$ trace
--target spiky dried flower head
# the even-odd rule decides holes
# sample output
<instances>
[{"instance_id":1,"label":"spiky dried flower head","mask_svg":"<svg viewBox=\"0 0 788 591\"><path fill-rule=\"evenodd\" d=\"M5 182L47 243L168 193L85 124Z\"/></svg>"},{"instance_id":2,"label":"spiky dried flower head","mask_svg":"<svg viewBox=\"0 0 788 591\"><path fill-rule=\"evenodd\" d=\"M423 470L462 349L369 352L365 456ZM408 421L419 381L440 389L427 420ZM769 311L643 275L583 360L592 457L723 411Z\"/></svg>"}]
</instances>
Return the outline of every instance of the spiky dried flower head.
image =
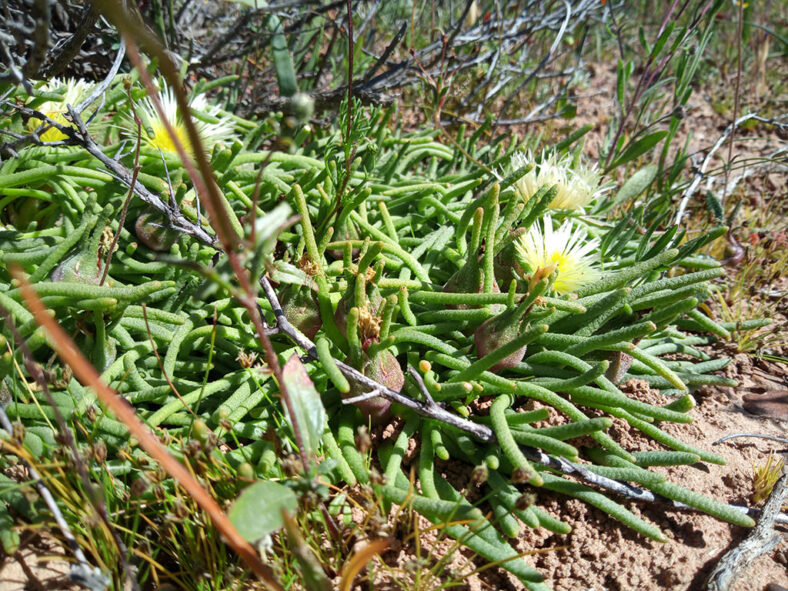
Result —
<instances>
[{"instance_id":1,"label":"spiky dried flower head","mask_svg":"<svg viewBox=\"0 0 788 591\"><path fill-rule=\"evenodd\" d=\"M548 206L551 209L579 210L588 205L599 192L600 175L595 168L590 168L583 165L572 168L572 157L568 154L561 156L554 154L543 156L540 162L536 162L531 152L515 154L512 161L513 169L518 169L530 163L534 164L533 168L515 183L514 188L522 200L527 201L543 186L557 186L557 194Z\"/></svg>"},{"instance_id":2,"label":"spiky dried flower head","mask_svg":"<svg viewBox=\"0 0 788 591\"><path fill-rule=\"evenodd\" d=\"M359 318L358 322L359 332L362 343L368 344L379 339L380 331L382 323L382 318L374 313L368 305L359 308Z\"/></svg>"},{"instance_id":3,"label":"spiky dried flower head","mask_svg":"<svg viewBox=\"0 0 788 591\"><path fill-rule=\"evenodd\" d=\"M68 112L67 105L75 106L89 95L94 85L87 81L70 78L63 80L53 78L39 89L45 92L58 93L62 92L62 100L48 100L36 107L37 111L45 115L50 119L63 126L74 126L66 116ZM51 127L39 136L42 141L51 142L67 139L66 135L56 127ZM27 122L28 130L33 131L43 123L38 119L32 118Z\"/></svg>"},{"instance_id":4,"label":"spiky dried flower head","mask_svg":"<svg viewBox=\"0 0 788 591\"><path fill-rule=\"evenodd\" d=\"M233 136L234 127L232 120L216 107L209 105L204 95L198 95L190 98L189 102L194 122L205 149L209 152L219 142L229 143ZM178 154L175 142L168 131L165 122L160 118L151 97L145 97L136 104L136 111L141 123L141 140L146 146L174 155ZM194 149L189 138L183 116L179 109L174 93L169 86L158 92L165 117L173 129L178 141L190 156L194 159ZM123 125L126 135L136 137L136 125L130 112L123 119ZM199 118L194 112L200 113ZM212 122L204 120L209 118Z\"/></svg>"},{"instance_id":5,"label":"spiky dried flower head","mask_svg":"<svg viewBox=\"0 0 788 591\"><path fill-rule=\"evenodd\" d=\"M312 261L309 256L308 253L304 252L298 261L298 265L299 269L303 271L306 275L310 277L314 277L320 274L320 265Z\"/></svg>"},{"instance_id":6,"label":"spiky dried flower head","mask_svg":"<svg viewBox=\"0 0 788 591\"><path fill-rule=\"evenodd\" d=\"M529 279L535 276L545 276L556 270L557 274L552 290L560 294L569 293L598 278L600 274L594 265L595 261L592 255L599 247L598 239L586 241L586 232L580 228L574 229L572 221L567 219L557 230L553 229L553 219L547 214L542 221L542 228L537 222L515 242L515 248L523 267L523 279Z\"/></svg>"}]
</instances>

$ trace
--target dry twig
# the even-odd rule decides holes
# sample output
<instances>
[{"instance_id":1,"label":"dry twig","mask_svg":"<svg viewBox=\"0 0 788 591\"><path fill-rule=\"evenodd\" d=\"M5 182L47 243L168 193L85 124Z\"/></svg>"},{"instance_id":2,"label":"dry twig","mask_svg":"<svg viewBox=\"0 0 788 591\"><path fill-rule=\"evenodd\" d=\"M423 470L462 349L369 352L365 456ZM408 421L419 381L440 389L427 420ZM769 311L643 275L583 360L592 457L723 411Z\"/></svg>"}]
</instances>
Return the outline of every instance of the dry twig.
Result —
<instances>
[{"instance_id":1,"label":"dry twig","mask_svg":"<svg viewBox=\"0 0 788 591\"><path fill-rule=\"evenodd\" d=\"M761 517L757 524L748 537L722 557L707 579L706 584L707 591L726 591L732 587L736 579L740 577L751 563L760 556L769 552L782 541L782 536L774 531L774 524L788 493L788 475L784 474L776 484L763 509Z\"/></svg>"}]
</instances>

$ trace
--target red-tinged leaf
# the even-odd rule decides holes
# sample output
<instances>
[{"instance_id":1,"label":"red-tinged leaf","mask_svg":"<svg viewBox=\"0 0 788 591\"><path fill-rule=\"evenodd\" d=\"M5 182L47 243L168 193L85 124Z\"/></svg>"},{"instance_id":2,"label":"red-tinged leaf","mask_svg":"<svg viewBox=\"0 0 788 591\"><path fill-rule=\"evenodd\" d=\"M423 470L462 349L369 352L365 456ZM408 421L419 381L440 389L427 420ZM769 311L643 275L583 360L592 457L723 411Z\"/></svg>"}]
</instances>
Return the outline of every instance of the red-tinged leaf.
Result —
<instances>
[{"instance_id":1,"label":"red-tinged leaf","mask_svg":"<svg viewBox=\"0 0 788 591\"><path fill-rule=\"evenodd\" d=\"M300 430L306 454L311 455L317 451L326 424L326 413L320 395L316 390L297 354L293 354L282 369L282 377L291 401L294 417L287 416L292 427L294 421Z\"/></svg>"}]
</instances>

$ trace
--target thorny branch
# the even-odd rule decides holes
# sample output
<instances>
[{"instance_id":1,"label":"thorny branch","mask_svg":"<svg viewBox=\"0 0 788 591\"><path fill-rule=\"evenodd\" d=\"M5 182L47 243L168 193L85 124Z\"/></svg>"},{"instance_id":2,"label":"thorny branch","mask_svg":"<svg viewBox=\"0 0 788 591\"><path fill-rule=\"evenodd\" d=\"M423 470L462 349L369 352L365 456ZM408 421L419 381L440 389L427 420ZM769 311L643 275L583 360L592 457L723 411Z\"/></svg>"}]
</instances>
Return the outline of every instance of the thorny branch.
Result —
<instances>
[{"instance_id":1,"label":"thorny branch","mask_svg":"<svg viewBox=\"0 0 788 591\"><path fill-rule=\"evenodd\" d=\"M687 205L697 189L705 175L707 169L716 152L721 148L727 138L736 126L756 116L756 113L751 113L741 117L727 127L721 136L710 149L699 168L694 171L693 179L683 195L678 207L675 220L675 225L680 225L686 209Z\"/></svg>"},{"instance_id":2,"label":"thorny branch","mask_svg":"<svg viewBox=\"0 0 788 591\"><path fill-rule=\"evenodd\" d=\"M629 499L644 502L656 502L670 505L675 509L697 511L696 508L641 488L602 476L590 471L584 465L571 462L563 458L549 455L536 449L520 446L528 460L559 471L566 475L571 475L585 482L619 494ZM761 509L731 504L727 507L755 517L761 513ZM775 523L788 524L788 515L780 513L775 518Z\"/></svg>"},{"instance_id":3,"label":"thorny branch","mask_svg":"<svg viewBox=\"0 0 788 591\"><path fill-rule=\"evenodd\" d=\"M773 124L785 130L786 124L785 120L788 115L784 115L773 118L764 118L755 113L749 113L738 118L734 122L727 126L723 133L709 150L700 166L694 170L693 178L683 195L679 203L674 224L680 225L685 214L686 207L700 185L705 176L709 165L716 154L736 127L749 120L756 120L763 123ZM719 200L723 204L728 186L722 187L725 189Z\"/></svg>"},{"instance_id":4,"label":"thorny branch","mask_svg":"<svg viewBox=\"0 0 788 591\"><path fill-rule=\"evenodd\" d=\"M365 73L352 81L353 95L365 102L387 105L393 102L397 90L420 83L426 75L435 79L449 72L453 75L483 67L487 71L479 82L472 81L459 101L465 107L475 103L479 106L463 118L477 123L484 121L484 108L499 95L507 93L503 100L507 106L515 102L520 90L535 79L562 78L567 81L532 110L524 123L553 117L541 114L565 94L566 87L583 64L578 51L574 63L553 72L553 65L567 52L559 48L563 34L580 23L603 18L604 6L595 0L582 0L572 3L530 3L529 8L517 14L504 14L500 11L469 25L465 18L472 3L467 1L458 17L446 27L446 34L399 60L391 59L396 49L400 50L408 22L395 16L393 38L381 46L380 33L374 29L364 36L354 37L364 54L375 60ZM245 29L262 12L244 13L228 28L234 33L231 41L220 46L213 41L201 56L192 60L192 66L197 68L249 55L258 50L259 37L250 38ZM256 88L254 98L241 106L241 115L262 114L281 110L288 103L269 99L275 93L269 88ZM320 77L305 76L316 81L310 93L315 100L315 112L334 107L347 91L347 86L335 89L324 89L317 86ZM281 18L293 22L286 30L287 35L301 31L305 39L313 20L325 11L315 10L303 15L303 10L282 13ZM532 52L522 50L525 44L533 44L538 35L545 32L555 37L543 56L534 61ZM369 5L353 2L353 10L365 24L371 21L380 3ZM303 74L311 49L296 47L293 51L299 75ZM335 34L345 18L339 16L323 25ZM326 55L321 53L316 69L319 73ZM500 111L499 124L511 124L503 118L506 107Z\"/></svg>"},{"instance_id":5,"label":"thorny branch","mask_svg":"<svg viewBox=\"0 0 788 591\"><path fill-rule=\"evenodd\" d=\"M788 438L778 437L764 434L754 433L735 433L723 437L716 441L711 444L716 445L732 439L745 437L758 438L784 443L788 443Z\"/></svg>"},{"instance_id":6,"label":"thorny branch","mask_svg":"<svg viewBox=\"0 0 788 591\"><path fill-rule=\"evenodd\" d=\"M32 7L32 15L35 20L35 26L31 36L32 37L33 45L27 62L22 69L23 74L28 78L32 78L36 76L45 58L49 41L49 28L51 16L51 9L49 0L34 0Z\"/></svg>"},{"instance_id":7,"label":"thorny branch","mask_svg":"<svg viewBox=\"0 0 788 591\"><path fill-rule=\"evenodd\" d=\"M14 137L16 141L0 145L0 153L6 152L15 157L19 155L15 151L28 144L44 145L39 135L54 126L68 136L67 128L61 125L37 111L30 110L6 101L4 102L28 116L42 121L42 125L32 133L24 135L3 131L6 135ZM92 90L74 109L77 114L81 114L100 97L102 97L109 86L114 80L125 56L125 44L121 38L119 49L113 63L106 77L98 84ZM62 145L62 142L46 143L46 145ZM4 99L9 94L13 87L1 98ZM91 116L88 121L97 113L98 109ZM27 92L32 95L32 89Z\"/></svg>"},{"instance_id":8,"label":"thorny branch","mask_svg":"<svg viewBox=\"0 0 788 591\"><path fill-rule=\"evenodd\" d=\"M141 200L166 216L172 229L193 237L210 246L215 246L216 239L199 226L189 220L177 209L167 204L140 183L133 183L133 173L117 159L110 158L93 139L81 118L74 108L69 105L69 113L76 127L62 125L43 114L27 107L4 101L5 104L17 109L23 114L43 121L67 135L73 144L82 146L89 153L102 163L111 172L115 178L127 187L133 187L135 193ZM31 142L41 145L51 145L39 141Z\"/></svg>"},{"instance_id":9,"label":"thorny branch","mask_svg":"<svg viewBox=\"0 0 788 591\"><path fill-rule=\"evenodd\" d=\"M46 67L43 73L44 77L58 76L78 54L83 44L93 29L99 17L99 13L95 6L90 2L85 3L79 24L73 34L64 42L56 47L53 52L54 56L51 63Z\"/></svg>"}]
</instances>

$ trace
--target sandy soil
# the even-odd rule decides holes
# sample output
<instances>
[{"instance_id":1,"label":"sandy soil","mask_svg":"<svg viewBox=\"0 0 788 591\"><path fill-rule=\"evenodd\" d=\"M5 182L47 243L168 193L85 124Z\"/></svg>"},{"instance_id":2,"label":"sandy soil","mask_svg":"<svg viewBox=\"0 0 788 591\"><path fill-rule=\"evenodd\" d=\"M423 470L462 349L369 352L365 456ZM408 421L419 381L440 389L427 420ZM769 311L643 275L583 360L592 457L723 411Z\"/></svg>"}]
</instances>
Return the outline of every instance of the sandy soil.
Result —
<instances>
[{"instance_id":1,"label":"sandy soil","mask_svg":"<svg viewBox=\"0 0 788 591\"><path fill-rule=\"evenodd\" d=\"M31 539L29 535L28 540L13 557L4 555L0 556L0 591L57 590L75 591L81 588L69 581L68 576L71 564L62 559L64 554L63 548L53 541L36 536Z\"/></svg>"},{"instance_id":2,"label":"sandy soil","mask_svg":"<svg viewBox=\"0 0 788 591\"><path fill-rule=\"evenodd\" d=\"M656 589L675 591L702 590L705 577L723 554L747 535L747 530L695 512L676 511L659 504L649 505L624 501L624 505L636 514L659 526L670 540L664 544L653 542L630 530L605 514L581 502L551 493L539 492L538 504L573 527L572 533L564 536L551 534L545 530L524 529L517 546L520 551L544 551L529 558L530 562L545 574L547 583L556 591L632 591ZM749 505L752 492L753 465L763 465L769 451L783 449L786 445L758 439L737 439L712 447L713 442L730 433L750 432L781 436L788 436L788 421L751 415L743 409L743 395L777 387L788 388L784 368L768 364L767 370L751 365L749 356L737 355L727 374L742 379L742 372L754 377L743 378L742 387L710 390L696 395L698 407L691 412L695 420L691 425L663 425L668 432L695 446L713 450L726 458L726 466L703 463L662 469L670 480L724 502ZM56 548L43 549L39 544L22 549L17 557L0 562L0 591L73 588L66 582L67 565L55 556ZM788 545L784 542L772 552L753 563L732 591L765 591L770 583L788 587ZM458 554L447 566L462 584L454 589L521 589L522 585L507 574L493 569L469 578L460 576L474 568L467 557ZM385 561L400 566L393 571L379 565L379 589L397 587L390 582L393 574L400 580L403 571L419 565L412 544L397 544ZM616 423L610 433L630 450L658 449L659 445L631 430L624 424ZM453 549L453 542L445 539L430 549L434 533L422 535L422 557L427 564ZM658 401L659 394L636 387L630 389L630 394L649 401ZM430 524L418 517L421 529L427 530ZM434 588L440 584L437 579L423 582ZM402 523L405 534L413 530ZM788 528L780 527L778 531L788 534ZM482 566L484 561L474 560L476 566Z\"/></svg>"}]
</instances>

